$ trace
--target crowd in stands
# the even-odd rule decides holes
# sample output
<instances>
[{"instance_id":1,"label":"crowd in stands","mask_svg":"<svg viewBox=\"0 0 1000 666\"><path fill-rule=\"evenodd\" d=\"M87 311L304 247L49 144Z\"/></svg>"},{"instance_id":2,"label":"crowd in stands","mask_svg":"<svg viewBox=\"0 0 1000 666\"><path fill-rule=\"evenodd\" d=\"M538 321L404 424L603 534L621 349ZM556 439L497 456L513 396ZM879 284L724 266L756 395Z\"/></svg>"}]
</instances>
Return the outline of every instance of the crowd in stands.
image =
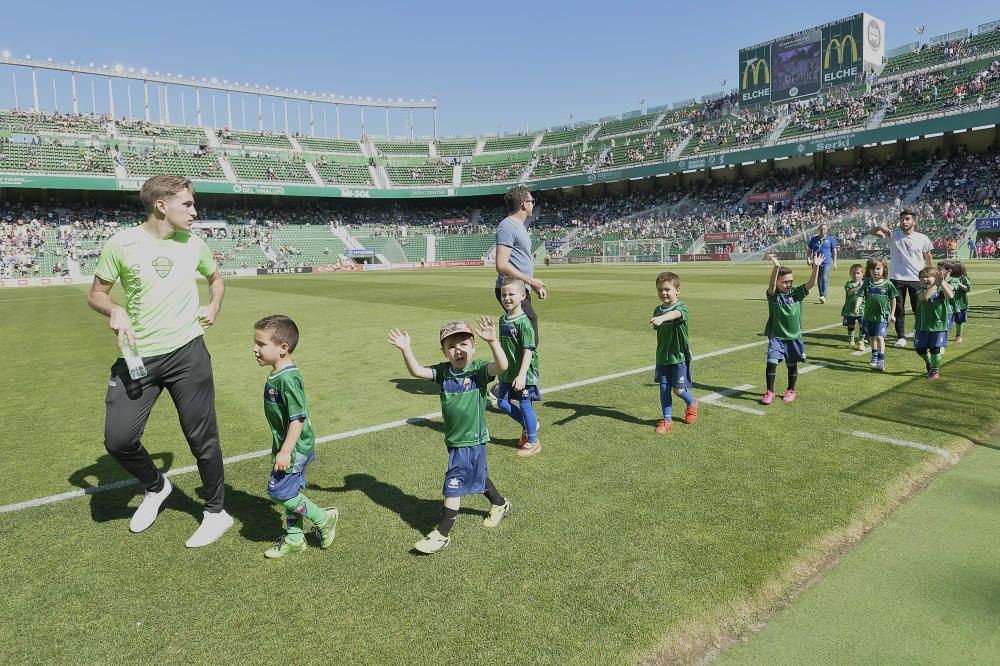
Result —
<instances>
[{"instance_id":1,"label":"crowd in stands","mask_svg":"<svg viewBox=\"0 0 1000 666\"><path fill-rule=\"evenodd\" d=\"M915 209L922 229L942 252L957 252L974 218L1000 215L1000 153L995 149L980 154L956 153L948 157L919 155L908 161L875 162L817 173L811 170L775 171L751 181L700 181L679 191L621 194L589 198L570 198L539 191L534 228L537 243L569 237L565 252L602 254L607 240L666 239L677 253L705 233L732 233L723 251L743 253L758 252L777 243L800 243L822 222L834 222L832 232L844 250L882 251L882 242L866 233L875 225L891 224L902 207ZM342 225L362 235L390 237L401 243L422 235L490 234L506 213L496 198L456 202L346 201L321 200L300 206L199 206L199 219L223 221L227 225L197 230L208 238L234 240L220 259L230 266L252 262L240 254L256 245L275 266L299 256L298 248L275 241L274 231L282 226L312 224L325 231ZM64 206L56 202L45 205L0 204L0 274L6 278L65 273L73 262L94 260L102 242L119 228L139 222L139 212L123 205L99 207ZM977 252L982 257L997 258L996 241L981 234ZM934 168L916 201L905 201L909 193Z\"/></svg>"},{"instance_id":2,"label":"crowd in stands","mask_svg":"<svg viewBox=\"0 0 1000 666\"><path fill-rule=\"evenodd\" d=\"M708 123L699 125L690 130L694 135L691 141L692 146L689 152L698 153L717 150L724 147L743 147L762 142L774 128L778 117L768 110L758 110L744 109L736 118L725 118L716 123Z\"/></svg>"},{"instance_id":3,"label":"crowd in stands","mask_svg":"<svg viewBox=\"0 0 1000 666\"><path fill-rule=\"evenodd\" d=\"M875 109L885 105L892 85L882 84L857 97L852 96L849 88L843 88L838 92L822 94L806 100L792 102L789 106L790 117L788 125L810 132L820 132L859 124L865 121ZM817 117L829 113L836 116L835 120ZM832 114L839 110L844 110L845 114Z\"/></svg>"}]
</instances>

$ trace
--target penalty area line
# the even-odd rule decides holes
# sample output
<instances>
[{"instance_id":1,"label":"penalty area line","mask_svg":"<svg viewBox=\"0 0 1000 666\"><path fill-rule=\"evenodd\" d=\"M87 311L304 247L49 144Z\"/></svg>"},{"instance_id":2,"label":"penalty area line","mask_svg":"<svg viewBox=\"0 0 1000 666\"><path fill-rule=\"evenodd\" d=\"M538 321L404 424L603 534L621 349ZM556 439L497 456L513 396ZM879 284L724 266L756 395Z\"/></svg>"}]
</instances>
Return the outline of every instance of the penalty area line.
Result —
<instances>
[{"instance_id":1,"label":"penalty area line","mask_svg":"<svg viewBox=\"0 0 1000 666\"><path fill-rule=\"evenodd\" d=\"M890 444L897 446L917 449L935 454L953 461L958 460L958 456L944 449L937 447L916 442L889 437L863 431L858 431L840 430L840 432L862 438Z\"/></svg>"},{"instance_id":2,"label":"penalty area line","mask_svg":"<svg viewBox=\"0 0 1000 666\"><path fill-rule=\"evenodd\" d=\"M114 490L138 484L135 479L125 479L113 482L6 505L0 505L0 514L42 506L70 499ZM443 415L439 411L427 414L337 433L317 438L317 443L346 439L362 435L427 422ZM573 382L542 390L543 395L652 371L654 365ZM766 339L757 341L693 356L691 360L700 360L768 344ZM263 457L271 454L271 450L267 449L224 458L222 464L227 465L239 462ZM198 466L193 465L171 469L163 474L170 477L196 472ZM740 406L725 405L711 400L709 403L755 414L764 412ZM841 322L802 331L807 334L841 326Z\"/></svg>"}]
</instances>

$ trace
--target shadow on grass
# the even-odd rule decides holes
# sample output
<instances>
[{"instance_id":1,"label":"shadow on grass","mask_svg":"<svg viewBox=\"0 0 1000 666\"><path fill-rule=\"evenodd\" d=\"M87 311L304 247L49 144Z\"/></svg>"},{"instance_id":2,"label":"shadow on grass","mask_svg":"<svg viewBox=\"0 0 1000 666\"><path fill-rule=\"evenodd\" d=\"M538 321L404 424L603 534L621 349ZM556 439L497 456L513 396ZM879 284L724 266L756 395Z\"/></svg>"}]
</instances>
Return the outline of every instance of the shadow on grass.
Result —
<instances>
[{"instance_id":1,"label":"shadow on grass","mask_svg":"<svg viewBox=\"0 0 1000 666\"><path fill-rule=\"evenodd\" d=\"M344 477L344 485L339 487L324 487L313 484L307 485L308 489L337 493L359 491L363 493L373 502L396 513L407 525L424 535L437 526L442 511L442 499L425 499L403 492L399 487L379 480L368 474L351 474ZM485 517L488 512L462 507L460 513Z\"/></svg>"},{"instance_id":2,"label":"shadow on grass","mask_svg":"<svg viewBox=\"0 0 1000 666\"><path fill-rule=\"evenodd\" d=\"M409 378L398 378L390 381L397 386L396 388L414 395L438 395L440 392L438 385L431 381L423 379Z\"/></svg>"},{"instance_id":3,"label":"shadow on grass","mask_svg":"<svg viewBox=\"0 0 1000 666\"><path fill-rule=\"evenodd\" d=\"M951 361L944 362L941 369L941 379L936 381L929 380L922 374L880 394L845 408L846 413L908 425L916 425L970 440L977 445L1000 450L1000 446L991 442L1000 430L1000 412L996 411L997 377L1000 372L1000 340L993 340Z\"/></svg>"},{"instance_id":4,"label":"shadow on grass","mask_svg":"<svg viewBox=\"0 0 1000 666\"><path fill-rule=\"evenodd\" d=\"M123 470L110 455L104 454L92 465L83 468L69 476L69 482L85 491L90 497L90 508L92 520L97 523L130 519L136 508L128 506L133 496L143 492L141 487L130 478L122 479ZM228 485L225 486L225 509L241 522L241 535L252 541L274 541L282 531L282 521L280 515L273 510L274 505L266 495L266 486L262 483L262 495L256 495L237 490ZM174 489L160 511L171 510L187 513L200 523L204 510L203 503L188 495L174 483ZM160 470L165 471L171 467L175 455L168 453L150 454ZM202 487L195 492L203 499Z\"/></svg>"},{"instance_id":5,"label":"shadow on grass","mask_svg":"<svg viewBox=\"0 0 1000 666\"><path fill-rule=\"evenodd\" d=\"M652 419L642 419L608 406L590 405L548 400L545 403L548 408L568 410L573 413L553 422L557 425L562 425L582 417L592 416L617 420L628 423L646 426L657 423ZM652 399L658 407L658 396Z\"/></svg>"}]
</instances>

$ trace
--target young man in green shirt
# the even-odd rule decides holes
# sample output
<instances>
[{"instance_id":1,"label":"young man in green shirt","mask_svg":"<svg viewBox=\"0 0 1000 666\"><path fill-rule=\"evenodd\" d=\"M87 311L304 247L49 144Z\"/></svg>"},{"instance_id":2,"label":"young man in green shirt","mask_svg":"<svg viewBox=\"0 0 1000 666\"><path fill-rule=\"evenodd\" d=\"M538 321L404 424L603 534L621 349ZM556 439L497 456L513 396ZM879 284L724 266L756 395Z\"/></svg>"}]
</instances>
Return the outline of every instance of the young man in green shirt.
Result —
<instances>
[{"instance_id":1,"label":"young man in green shirt","mask_svg":"<svg viewBox=\"0 0 1000 666\"><path fill-rule=\"evenodd\" d=\"M491 504L489 514L483 521L484 526L495 527L511 510L511 503L500 494L487 473L486 448L489 438L486 422L487 385L494 377L508 369L507 360L498 342L494 322L486 316L478 320L476 334L489 345L495 361L472 360L475 353L475 336L472 327L465 321L450 322L441 328L439 336L442 351L447 361L430 367L420 366L412 351L408 332L393 329L388 332L388 342L401 350L408 371L413 377L435 381L440 387L440 396L449 461L443 487L444 507L438 527L413 546L418 551L429 555L450 546L450 532L457 518L462 495L483 493Z\"/></svg>"},{"instance_id":2,"label":"young man in green shirt","mask_svg":"<svg viewBox=\"0 0 1000 666\"><path fill-rule=\"evenodd\" d=\"M768 338L768 346L766 372L766 390L760 402L765 405L771 404L775 397L774 389L777 365L784 360L788 371L788 387L781 400L791 403L796 397L795 386L798 374L797 364L807 360L802 337L802 302L816 283L820 266L824 260L823 254L816 254L806 260L812 268L810 279L803 285L793 287L794 280L791 268L782 266L773 253L770 257L773 267L767 291L769 314L764 333Z\"/></svg>"},{"instance_id":3,"label":"young man in green shirt","mask_svg":"<svg viewBox=\"0 0 1000 666\"><path fill-rule=\"evenodd\" d=\"M272 436L272 470L268 483L268 495L286 511L286 534L278 540L277 544L265 551L265 556L274 559L290 553L303 552L307 547L302 527L303 519L310 519L319 538L321 548L328 549L335 537L339 514L336 508L321 509L300 491L306 486L306 467L315 457L315 438L309 415L302 377L291 356L297 346L299 334L295 321L284 315L272 315L255 322L254 353L259 365L272 367L264 388L264 411Z\"/></svg>"},{"instance_id":4,"label":"young man in green shirt","mask_svg":"<svg viewBox=\"0 0 1000 666\"><path fill-rule=\"evenodd\" d=\"M165 388L176 406L182 431L197 462L206 497L205 512L200 526L185 545L196 548L214 542L232 526L233 518L223 509L224 493L223 465L214 402L214 386L211 361L203 340L204 330L215 322L224 296L224 283L205 241L190 233L196 214L192 181L181 176L154 176L145 182L139 194L147 213L146 223L115 233L102 250L88 298L90 307L109 318L110 329L117 335L118 348L131 347L144 359L147 375L133 380L121 355L112 367L107 394L104 442L107 450L145 489L144 497L129 523L131 532L141 532L154 523L160 507L172 490L172 484L156 467L140 440L152 407ZM208 279L211 303L200 308L195 272ZM124 307L111 299L110 290L119 280L126 294Z\"/></svg>"},{"instance_id":5,"label":"young man in green shirt","mask_svg":"<svg viewBox=\"0 0 1000 666\"><path fill-rule=\"evenodd\" d=\"M946 269L941 270L930 267L926 267L919 272L920 286L917 291L917 304L914 342L915 350L925 361L929 379L939 379L942 350L947 346L950 309L948 301L954 298L954 292L948 281L951 273Z\"/></svg>"},{"instance_id":6,"label":"young man in green shirt","mask_svg":"<svg viewBox=\"0 0 1000 666\"><path fill-rule=\"evenodd\" d=\"M686 305L679 300L680 288L679 276L671 272L663 272L656 277L657 293L661 302L654 310L650 322L657 333L656 361L654 381L659 384L662 418L654 430L658 434L664 434L672 430L672 393L683 399L686 405L684 423L693 424L697 418L698 404L690 392L692 385L690 365L691 361L688 327L688 313Z\"/></svg>"}]
</instances>

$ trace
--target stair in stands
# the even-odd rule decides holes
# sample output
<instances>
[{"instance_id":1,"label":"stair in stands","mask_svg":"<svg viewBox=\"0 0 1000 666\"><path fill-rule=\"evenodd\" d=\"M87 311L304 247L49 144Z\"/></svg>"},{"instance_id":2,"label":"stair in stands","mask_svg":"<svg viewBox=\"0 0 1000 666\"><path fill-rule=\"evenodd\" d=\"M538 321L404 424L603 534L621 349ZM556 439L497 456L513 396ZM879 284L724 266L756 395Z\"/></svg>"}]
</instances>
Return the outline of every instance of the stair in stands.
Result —
<instances>
[{"instance_id":1,"label":"stair in stands","mask_svg":"<svg viewBox=\"0 0 1000 666\"><path fill-rule=\"evenodd\" d=\"M292 146L295 151L300 153L303 152L303 148L294 135L288 135L287 137Z\"/></svg>"},{"instance_id":2,"label":"stair in stands","mask_svg":"<svg viewBox=\"0 0 1000 666\"><path fill-rule=\"evenodd\" d=\"M690 141L694 138L695 134L692 132L678 143L675 145L674 150L668 155L668 161L674 161L678 160L680 156Z\"/></svg>"},{"instance_id":3,"label":"stair in stands","mask_svg":"<svg viewBox=\"0 0 1000 666\"><path fill-rule=\"evenodd\" d=\"M537 150L544 136L544 132L540 132L535 138L531 145L530 144L529 150L533 152Z\"/></svg>"},{"instance_id":4,"label":"stair in stands","mask_svg":"<svg viewBox=\"0 0 1000 666\"><path fill-rule=\"evenodd\" d=\"M462 168L462 163L456 163L453 168L452 181L452 186L457 187L461 186Z\"/></svg>"},{"instance_id":5,"label":"stair in stands","mask_svg":"<svg viewBox=\"0 0 1000 666\"><path fill-rule=\"evenodd\" d=\"M783 132L787 127L791 119L791 114L786 113L780 116L775 124L774 129L763 144L765 146L774 146Z\"/></svg>"},{"instance_id":6,"label":"stair in stands","mask_svg":"<svg viewBox=\"0 0 1000 666\"><path fill-rule=\"evenodd\" d=\"M653 131L657 129L666 117L667 113L663 111L656 119L653 124L650 128L650 131Z\"/></svg>"},{"instance_id":7,"label":"stair in stands","mask_svg":"<svg viewBox=\"0 0 1000 666\"><path fill-rule=\"evenodd\" d=\"M945 160L938 160L932 164L930 168L910 191L908 191L902 202L908 205L916 202L918 198L930 181L934 178L945 163Z\"/></svg>"},{"instance_id":8,"label":"stair in stands","mask_svg":"<svg viewBox=\"0 0 1000 666\"><path fill-rule=\"evenodd\" d=\"M225 175L227 181L231 183L236 183L238 179L234 170L224 153L220 151L217 155L221 169Z\"/></svg>"},{"instance_id":9,"label":"stair in stands","mask_svg":"<svg viewBox=\"0 0 1000 666\"><path fill-rule=\"evenodd\" d=\"M213 129L209 127L205 127L204 130L208 141L207 145L212 148L219 148L221 144L216 134Z\"/></svg>"},{"instance_id":10,"label":"stair in stands","mask_svg":"<svg viewBox=\"0 0 1000 666\"><path fill-rule=\"evenodd\" d=\"M483 151L486 140L486 138L478 138L475 148L473 152L473 156L478 156L483 154Z\"/></svg>"},{"instance_id":11,"label":"stair in stands","mask_svg":"<svg viewBox=\"0 0 1000 666\"><path fill-rule=\"evenodd\" d=\"M324 182L317 171L313 163L309 162L305 162L305 166L306 170L310 175L312 177L315 184L320 187L324 187L325 183Z\"/></svg>"}]
</instances>

